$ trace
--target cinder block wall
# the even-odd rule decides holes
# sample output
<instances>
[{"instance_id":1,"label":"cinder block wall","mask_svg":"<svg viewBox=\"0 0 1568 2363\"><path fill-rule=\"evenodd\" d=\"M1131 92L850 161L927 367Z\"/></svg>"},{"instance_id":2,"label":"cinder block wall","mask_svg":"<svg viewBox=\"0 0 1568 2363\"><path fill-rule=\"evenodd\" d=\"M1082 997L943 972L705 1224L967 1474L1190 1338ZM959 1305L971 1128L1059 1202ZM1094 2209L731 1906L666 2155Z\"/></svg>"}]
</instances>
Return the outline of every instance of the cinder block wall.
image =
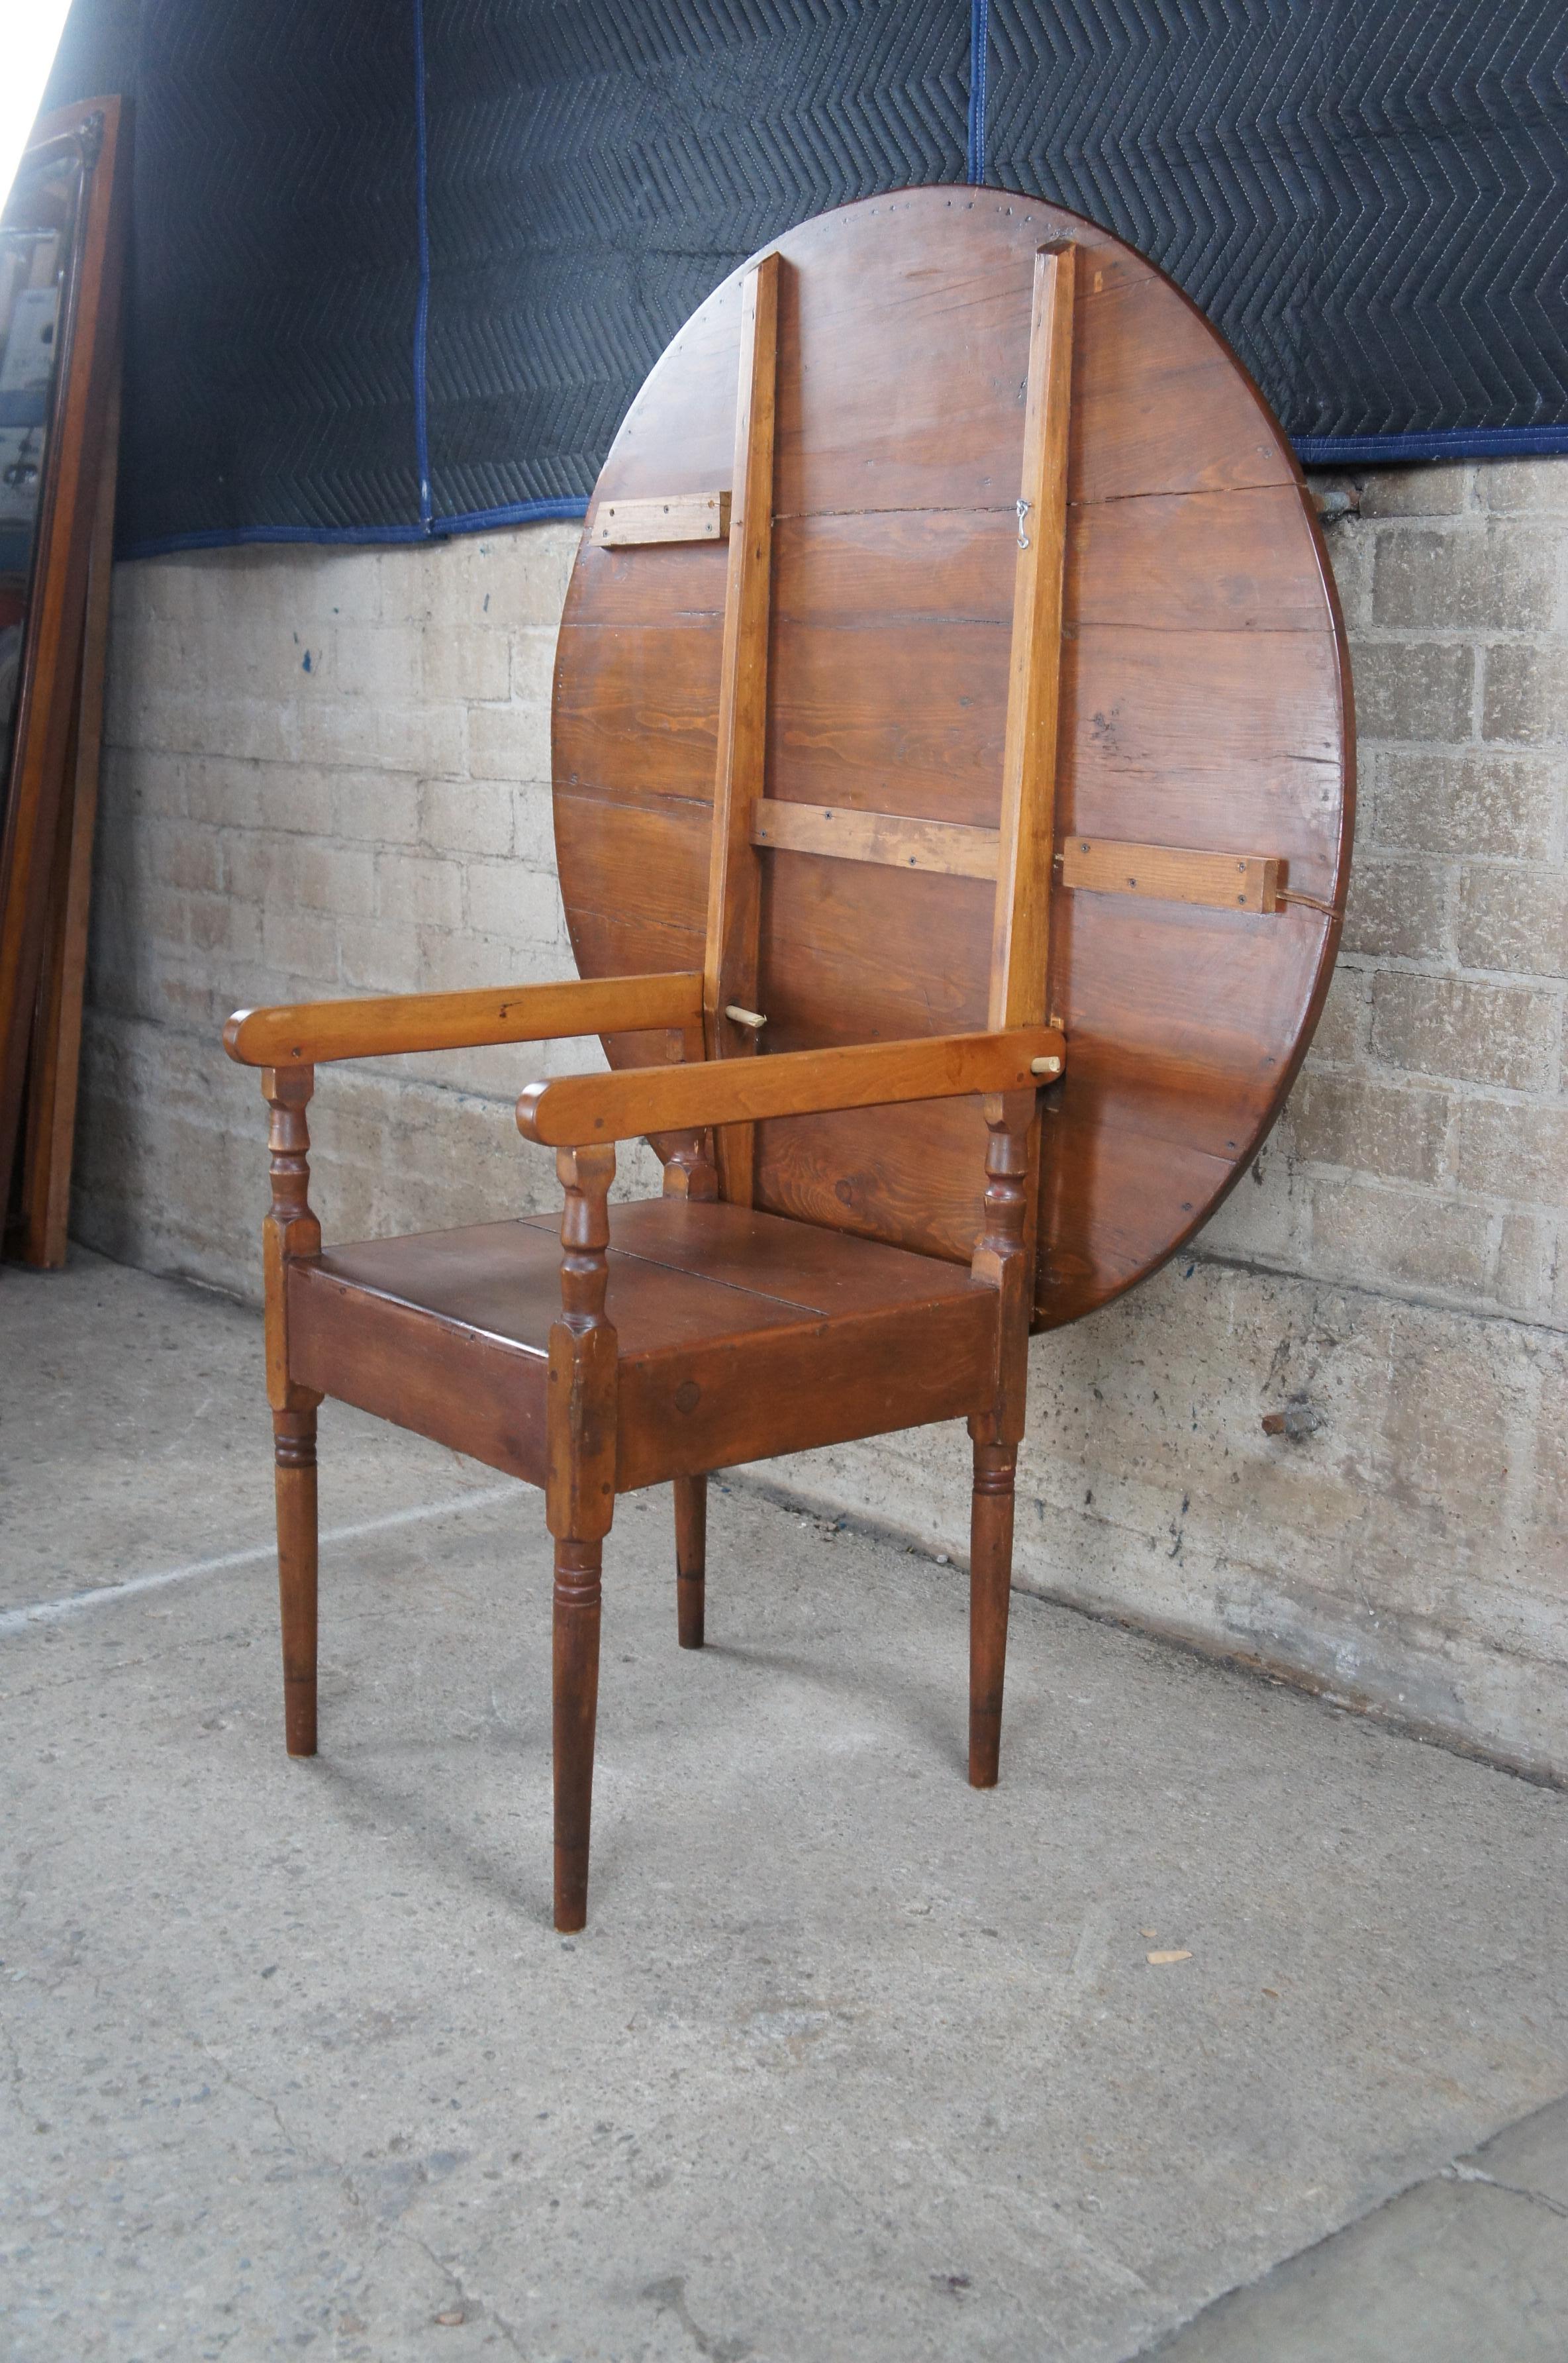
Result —
<instances>
[{"instance_id":1,"label":"cinder block wall","mask_svg":"<svg viewBox=\"0 0 1568 2363\"><path fill-rule=\"evenodd\" d=\"M1355 656L1362 793L1351 917L1330 1007L1286 1119L1196 1249L1125 1301L1034 1348L1032 1426L1021 1477L1018 1573L1027 1586L1263 1665L1521 1767L1568 1778L1566 1099L1562 1022L1568 905L1564 801L1568 749L1568 464L1543 461L1385 472L1321 487ZM255 1294L264 1164L257 1084L222 1058L217 1031L237 1003L540 979L570 971L553 871L547 744L550 658L576 528L549 525L422 550L226 550L119 569L76 1218L79 1237L116 1257ZM549 1159L518 1141L511 1101L531 1074L598 1058L586 1045L357 1067L326 1075L316 1104L316 1202L337 1237L457 1222L555 1203ZM960 1559L966 1544L966 1444L955 1429L773 1463L767 1480Z\"/></svg>"}]
</instances>

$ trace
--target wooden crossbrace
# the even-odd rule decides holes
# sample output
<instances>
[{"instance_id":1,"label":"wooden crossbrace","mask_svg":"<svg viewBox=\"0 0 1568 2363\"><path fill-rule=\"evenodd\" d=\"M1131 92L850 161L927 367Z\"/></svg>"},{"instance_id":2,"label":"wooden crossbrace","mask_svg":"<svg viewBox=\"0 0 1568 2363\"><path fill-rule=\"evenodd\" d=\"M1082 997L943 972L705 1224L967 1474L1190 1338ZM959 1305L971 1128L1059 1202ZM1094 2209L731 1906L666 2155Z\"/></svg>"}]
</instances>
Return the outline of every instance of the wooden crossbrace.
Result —
<instances>
[{"instance_id":1,"label":"wooden crossbrace","mask_svg":"<svg viewBox=\"0 0 1568 2363\"><path fill-rule=\"evenodd\" d=\"M624 547L687 542L723 542L729 538L733 494L726 489L603 503L597 508L588 529L588 538L594 547Z\"/></svg>"}]
</instances>

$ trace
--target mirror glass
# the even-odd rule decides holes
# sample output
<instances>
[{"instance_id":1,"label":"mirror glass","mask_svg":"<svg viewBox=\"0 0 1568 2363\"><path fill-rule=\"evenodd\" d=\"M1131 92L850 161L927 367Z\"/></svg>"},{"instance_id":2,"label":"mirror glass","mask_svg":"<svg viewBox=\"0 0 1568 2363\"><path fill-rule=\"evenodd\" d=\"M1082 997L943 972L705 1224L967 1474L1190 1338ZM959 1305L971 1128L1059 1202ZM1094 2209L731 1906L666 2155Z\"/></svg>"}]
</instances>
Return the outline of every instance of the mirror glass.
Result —
<instances>
[{"instance_id":1,"label":"mirror glass","mask_svg":"<svg viewBox=\"0 0 1568 2363\"><path fill-rule=\"evenodd\" d=\"M72 140L50 142L25 159L0 219L0 778L7 771L22 668L28 606L46 480L45 468L68 309L68 283L83 183L81 148Z\"/></svg>"}]
</instances>

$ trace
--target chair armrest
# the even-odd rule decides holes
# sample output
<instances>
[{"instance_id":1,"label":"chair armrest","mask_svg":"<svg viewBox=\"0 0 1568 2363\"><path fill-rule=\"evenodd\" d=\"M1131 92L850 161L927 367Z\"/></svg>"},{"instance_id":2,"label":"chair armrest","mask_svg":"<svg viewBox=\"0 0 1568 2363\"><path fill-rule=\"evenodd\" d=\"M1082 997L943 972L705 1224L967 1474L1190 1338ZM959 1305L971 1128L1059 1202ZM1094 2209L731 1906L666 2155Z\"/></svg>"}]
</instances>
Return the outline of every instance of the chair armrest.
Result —
<instances>
[{"instance_id":1,"label":"chair armrest","mask_svg":"<svg viewBox=\"0 0 1568 2363\"><path fill-rule=\"evenodd\" d=\"M519 1098L516 1121L524 1137L546 1146L578 1147L657 1133L921 1100L1038 1089L1062 1073L1066 1047L1060 1032L1043 1027L849 1047L562 1078L532 1084Z\"/></svg>"},{"instance_id":2,"label":"chair armrest","mask_svg":"<svg viewBox=\"0 0 1568 2363\"><path fill-rule=\"evenodd\" d=\"M224 1029L227 1055L241 1063L260 1067L314 1064L348 1059L688 1026L701 1019L701 978L699 972L682 972L437 994L399 995L316 1003L235 1013Z\"/></svg>"}]
</instances>

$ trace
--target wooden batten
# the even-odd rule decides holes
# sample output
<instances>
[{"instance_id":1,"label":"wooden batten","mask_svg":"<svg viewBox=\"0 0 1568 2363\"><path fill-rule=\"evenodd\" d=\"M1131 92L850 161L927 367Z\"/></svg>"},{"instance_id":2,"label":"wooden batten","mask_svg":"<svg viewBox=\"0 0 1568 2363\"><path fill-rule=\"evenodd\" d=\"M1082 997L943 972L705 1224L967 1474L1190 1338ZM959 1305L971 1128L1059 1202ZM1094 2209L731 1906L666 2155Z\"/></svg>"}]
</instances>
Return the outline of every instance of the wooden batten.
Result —
<instances>
[{"instance_id":1,"label":"wooden batten","mask_svg":"<svg viewBox=\"0 0 1568 2363\"><path fill-rule=\"evenodd\" d=\"M771 252L748 273L743 284L732 508L718 712L718 739L703 976L703 1002L710 1057L755 1056L757 1029L738 1026L724 1014L731 1004L754 1011L757 993L760 917L760 869L751 838L751 810L764 790L772 560L779 256ZM716 1151L721 1195L731 1203L750 1204L754 1192L755 1135L751 1124L736 1124L717 1134Z\"/></svg>"},{"instance_id":2,"label":"wooden batten","mask_svg":"<svg viewBox=\"0 0 1568 2363\"><path fill-rule=\"evenodd\" d=\"M999 840L996 830L887 814L763 799L753 805L750 838L754 846L792 850L887 866L995 881L998 874Z\"/></svg>"},{"instance_id":3,"label":"wooden batten","mask_svg":"<svg viewBox=\"0 0 1568 2363\"><path fill-rule=\"evenodd\" d=\"M1280 906L1280 859L1073 837L1064 840L1061 854L1061 884L1065 889L1136 895L1220 908L1272 913Z\"/></svg>"},{"instance_id":4,"label":"wooden batten","mask_svg":"<svg viewBox=\"0 0 1568 2363\"><path fill-rule=\"evenodd\" d=\"M1046 1012L1050 903L1055 857L1054 822L1061 687L1061 651L1070 441L1076 252L1068 243L1038 250L1034 264L1006 724L997 882L988 982L988 1021L993 1029L1042 1023ZM1042 1129L1038 1110L1012 1144L1021 1192L1021 1219L1004 1296L999 1402L1013 1383L1001 1375L1017 1362L1029 1325L1029 1277L1034 1273L1039 1218ZM997 1444L999 1434L974 1429L977 1446ZM987 1103L988 1121L994 1126L1005 1114L996 1101ZM984 1247L977 1249L976 1271L983 1270Z\"/></svg>"},{"instance_id":5,"label":"wooden batten","mask_svg":"<svg viewBox=\"0 0 1568 2363\"><path fill-rule=\"evenodd\" d=\"M1004 760L999 874L989 980L988 1023L995 1028L1041 1022L1045 1007L1058 717L1074 321L1075 249L1066 244L1042 249L1035 259Z\"/></svg>"},{"instance_id":6,"label":"wooden batten","mask_svg":"<svg viewBox=\"0 0 1568 2363\"><path fill-rule=\"evenodd\" d=\"M605 548L690 542L722 542L728 538L731 522L732 494L728 490L680 494L660 498L624 499L600 505L587 535L592 546Z\"/></svg>"}]
</instances>

